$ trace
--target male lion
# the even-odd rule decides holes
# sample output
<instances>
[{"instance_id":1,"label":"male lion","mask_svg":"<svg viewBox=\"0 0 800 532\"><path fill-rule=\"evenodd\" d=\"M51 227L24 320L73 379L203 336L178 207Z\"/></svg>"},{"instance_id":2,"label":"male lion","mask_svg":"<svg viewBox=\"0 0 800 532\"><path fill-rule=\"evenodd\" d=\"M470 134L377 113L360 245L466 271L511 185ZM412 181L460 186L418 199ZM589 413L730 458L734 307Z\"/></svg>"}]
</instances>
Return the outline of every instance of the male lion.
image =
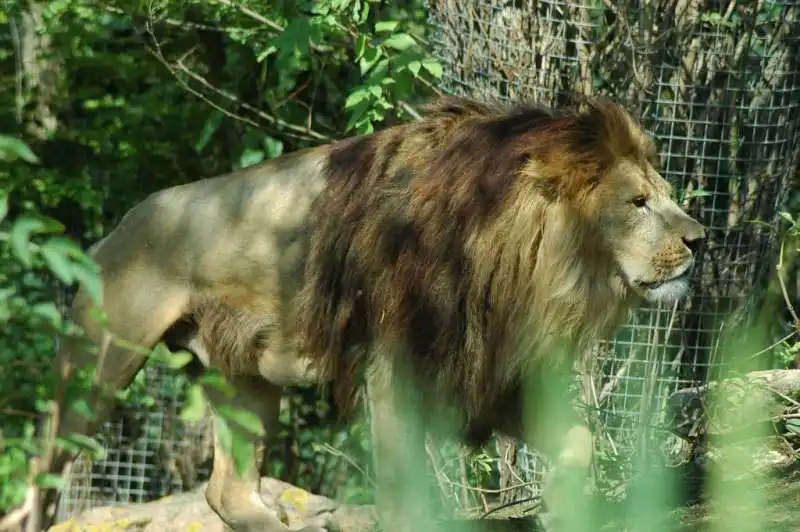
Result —
<instances>
[{"instance_id":1,"label":"male lion","mask_svg":"<svg viewBox=\"0 0 800 532\"><path fill-rule=\"evenodd\" d=\"M655 144L623 109L605 100L589 101L586 110L554 110L525 105L508 109L448 96L427 108L423 120L287 155L232 173L158 191L133 208L113 231L91 250L105 281L106 330L90 317L91 302L83 290L76 295L71 315L97 343L110 335L150 348L160 341L193 351L206 366L221 368L238 390L237 401L259 413L269 438L274 433L283 386L331 383L341 409L352 412L364 369L371 414L379 506L384 530L421 530L408 521L410 500L393 489L408 482L434 415L446 411L462 437L472 444L484 443L493 431L524 438L531 420L523 422L522 387L528 376L548 385L541 377L549 367L569 365L596 340L609 337L631 309L641 301L674 301L686 292L696 246L705 230L670 199L670 187L658 172ZM229 456L216 441L213 471L206 493L210 505L235 532L288 530L257 494L259 474L253 469L240 479ZM574 423L535 432L530 444L550 454L565 445L557 463L588 467L591 450L588 430ZM127 386L146 360L142 354L111 343L98 371L98 380L112 391ZM63 375L95 358L65 340L58 354ZM60 432L93 432L106 414L92 421L68 413ZM70 457L61 451L53 462L59 472ZM109 406L108 395L97 393L96 404Z\"/></svg>"}]
</instances>

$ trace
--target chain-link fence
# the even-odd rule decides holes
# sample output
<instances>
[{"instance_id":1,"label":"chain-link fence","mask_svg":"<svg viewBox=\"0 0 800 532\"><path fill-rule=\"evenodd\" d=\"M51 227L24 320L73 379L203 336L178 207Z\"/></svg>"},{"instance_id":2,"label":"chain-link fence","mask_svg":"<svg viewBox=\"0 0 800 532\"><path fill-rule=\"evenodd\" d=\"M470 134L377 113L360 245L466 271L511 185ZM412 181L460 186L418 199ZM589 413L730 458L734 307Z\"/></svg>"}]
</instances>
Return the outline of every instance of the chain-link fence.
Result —
<instances>
[{"instance_id":1,"label":"chain-link fence","mask_svg":"<svg viewBox=\"0 0 800 532\"><path fill-rule=\"evenodd\" d=\"M620 331L614 342L599 346L600 365L585 393L587 401L600 409L600 419L611 454L624 457L640 428L656 424L664 398L676 388L699 384L720 364L716 341L720 332L737 324L733 312L743 309L758 292L773 255L774 225L795 164L795 143L800 103L800 79L798 75L799 3L674 0L643 2L504 0L428 0L435 53L444 66L444 91L485 99L538 102L551 105L566 103L573 94L608 95L637 113L661 147L664 177L679 189L681 205L710 229L707 242L701 253L693 283L694 297L673 309L645 307ZM535 479L533 467L542 463L523 447L515 461L523 480ZM508 446L500 444L501 457Z\"/></svg>"},{"instance_id":2,"label":"chain-link fence","mask_svg":"<svg viewBox=\"0 0 800 532\"><path fill-rule=\"evenodd\" d=\"M185 378L159 364L151 362L137 377L130 390L143 399L130 407L118 407L96 436L105 449L106 457L92 462L82 455L73 466L69 487L64 491L59 508L59 521L87 509L108 504L122 504L148 502L172 493L189 491L208 478L213 457L212 425L210 416L205 416L198 422L190 425L182 421L179 415L184 404Z\"/></svg>"}]
</instances>

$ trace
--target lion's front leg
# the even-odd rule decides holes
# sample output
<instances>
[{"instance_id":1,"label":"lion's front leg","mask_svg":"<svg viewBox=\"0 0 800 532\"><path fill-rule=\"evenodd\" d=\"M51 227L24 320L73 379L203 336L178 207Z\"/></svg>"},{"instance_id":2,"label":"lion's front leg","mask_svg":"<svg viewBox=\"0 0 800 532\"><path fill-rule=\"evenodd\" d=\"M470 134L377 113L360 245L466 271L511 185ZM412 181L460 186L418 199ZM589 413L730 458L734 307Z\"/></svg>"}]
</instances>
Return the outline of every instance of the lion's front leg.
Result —
<instances>
[{"instance_id":1,"label":"lion's front leg","mask_svg":"<svg viewBox=\"0 0 800 532\"><path fill-rule=\"evenodd\" d=\"M562 375L557 374L535 381L535 391L528 397L525 418L534 422L526 427L522 436L525 441L548 458L551 466L545 477L542 488L542 497L547 528L557 530L594 530L586 520L590 509L588 491L589 476L594 450L593 434L573 405L573 394L567 391L569 383Z\"/></svg>"},{"instance_id":2,"label":"lion's front leg","mask_svg":"<svg viewBox=\"0 0 800 532\"><path fill-rule=\"evenodd\" d=\"M367 392L370 411L374 465L376 473L377 487L376 501L382 530L386 532L427 532L435 529L431 502L437 498L429 497L425 455L425 431L419 414L424 406L416 403L414 384L393 373L387 362L391 357L384 352L375 357L377 361L367 374Z\"/></svg>"},{"instance_id":3,"label":"lion's front leg","mask_svg":"<svg viewBox=\"0 0 800 532\"><path fill-rule=\"evenodd\" d=\"M219 425L215 415L213 470L206 489L206 498L210 506L233 532L289 532L289 527L282 522L276 510L277 504L267 505L260 494L260 471L254 462L242 476L238 473L232 456L222 447L218 429ZM266 433L263 438L253 434L252 443L258 456L261 446L268 446L277 433L282 388L257 377L241 377L230 380L236 390L236 396L232 401L219 392L209 390L212 404L231 403L235 408L243 407L259 415ZM303 527L302 532L323 532L324 528L317 526Z\"/></svg>"},{"instance_id":4,"label":"lion's front leg","mask_svg":"<svg viewBox=\"0 0 800 532\"><path fill-rule=\"evenodd\" d=\"M561 449L552 461L552 466L546 475L542 489L542 497L546 516L544 520L548 529L577 531L582 530L594 530L587 519L590 508L587 489L593 452L593 438L589 428L584 424L577 421L560 433Z\"/></svg>"}]
</instances>

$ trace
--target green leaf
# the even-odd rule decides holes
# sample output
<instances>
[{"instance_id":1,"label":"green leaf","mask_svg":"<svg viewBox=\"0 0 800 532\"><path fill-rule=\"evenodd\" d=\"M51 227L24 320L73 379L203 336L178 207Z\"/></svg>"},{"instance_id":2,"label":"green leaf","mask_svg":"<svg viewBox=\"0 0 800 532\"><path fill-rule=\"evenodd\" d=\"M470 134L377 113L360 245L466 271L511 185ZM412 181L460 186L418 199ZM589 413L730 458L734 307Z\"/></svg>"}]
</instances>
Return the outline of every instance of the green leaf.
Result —
<instances>
[{"instance_id":1,"label":"green leaf","mask_svg":"<svg viewBox=\"0 0 800 532\"><path fill-rule=\"evenodd\" d=\"M51 301L52 302L43 302L35 304L30 308L33 314L43 319L54 327L56 328L60 328L62 324L62 319L61 315L56 307L55 303Z\"/></svg>"},{"instance_id":2,"label":"green leaf","mask_svg":"<svg viewBox=\"0 0 800 532\"><path fill-rule=\"evenodd\" d=\"M65 449L75 452L81 452L83 451L90 452L94 458L103 459L106 453L104 448L96 439L83 434L75 433L59 437L56 441Z\"/></svg>"},{"instance_id":3,"label":"green leaf","mask_svg":"<svg viewBox=\"0 0 800 532\"><path fill-rule=\"evenodd\" d=\"M199 153L205 148L212 137L219 127L224 117L223 113L218 111L214 110L213 114L206 120L202 131L198 139L195 144L195 150Z\"/></svg>"},{"instance_id":4,"label":"green leaf","mask_svg":"<svg viewBox=\"0 0 800 532\"><path fill-rule=\"evenodd\" d=\"M248 471L254 465L255 449L251 442L241 433L234 431L231 436L231 453L238 472L241 476Z\"/></svg>"},{"instance_id":5,"label":"green leaf","mask_svg":"<svg viewBox=\"0 0 800 532\"><path fill-rule=\"evenodd\" d=\"M400 51L408 50L406 49L416 46L416 41L409 35L405 33L400 33L389 36L387 39L383 41L383 45L390 48Z\"/></svg>"},{"instance_id":6,"label":"green leaf","mask_svg":"<svg viewBox=\"0 0 800 532\"><path fill-rule=\"evenodd\" d=\"M276 157L282 154L284 146L282 141L270 136L266 136L263 140L263 144L267 158L271 159Z\"/></svg>"},{"instance_id":7,"label":"green leaf","mask_svg":"<svg viewBox=\"0 0 800 532\"><path fill-rule=\"evenodd\" d=\"M359 61L360 71L362 76L367 72L378 62L381 57L383 52L380 48L376 47L368 47Z\"/></svg>"},{"instance_id":8,"label":"green leaf","mask_svg":"<svg viewBox=\"0 0 800 532\"><path fill-rule=\"evenodd\" d=\"M399 21L380 21L375 24L375 32L378 33L391 32L395 30L400 23Z\"/></svg>"},{"instance_id":9,"label":"green leaf","mask_svg":"<svg viewBox=\"0 0 800 532\"><path fill-rule=\"evenodd\" d=\"M298 52L303 55L307 55L310 48L311 23L308 17L301 16L292 19L280 34L272 40L272 45L276 47L281 53L290 55Z\"/></svg>"},{"instance_id":10,"label":"green leaf","mask_svg":"<svg viewBox=\"0 0 800 532\"><path fill-rule=\"evenodd\" d=\"M356 44L356 61L362 58L367 46L367 37L363 34L358 36Z\"/></svg>"},{"instance_id":11,"label":"green leaf","mask_svg":"<svg viewBox=\"0 0 800 532\"><path fill-rule=\"evenodd\" d=\"M791 418L787 419L785 425L787 430L795 434L800 434L800 419Z\"/></svg>"},{"instance_id":12,"label":"green leaf","mask_svg":"<svg viewBox=\"0 0 800 532\"><path fill-rule=\"evenodd\" d=\"M180 419L188 423L192 423L200 420L204 416L206 405L206 399L202 387L198 384L191 384L187 391L186 402L179 416Z\"/></svg>"},{"instance_id":13,"label":"green leaf","mask_svg":"<svg viewBox=\"0 0 800 532\"><path fill-rule=\"evenodd\" d=\"M388 76L389 72L389 59L383 59L377 63L368 77L366 81L367 85L380 85L383 80Z\"/></svg>"},{"instance_id":14,"label":"green leaf","mask_svg":"<svg viewBox=\"0 0 800 532\"><path fill-rule=\"evenodd\" d=\"M359 125L368 112L370 101L365 99L360 102L350 109L351 114L345 129L347 131L351 130Z\"/></svg>"},{"instance_id":15,"label":"green leaf","mask_svg":"<svg viewBox=\"0 0 800 532\"><path fill-rule=\"evenodd\" d=\"M408 70L409 70L416 76L418 75L422 65L421 61L411 61L407 66Z\"/></svg>"},{"instance_id":16,"label":"green leaf","mask_svg":"<svg viewBox=\"0 0 800 532\"><path fill-rule=\"evenodd\" d=\"M16 257L27 267L31 267L33 258L30 246L30 239L32 234L42 231L45 227L44 221L38 218L27 216L23 216L16 220L12 227L10 234L10 241L11 247Z\"/></svg>"},{"instance_id":17,"label":"green leaf","mask_svg":"<svg viewBox=\"0 0 800 532\"><path fill-rule=\"evenodd\" d=\"M795 223L791 214L785 211L780 211L780 216L786 220L791 224L794 225L794 223Z\"/></svg>"},{"instance_id":18,"label":"green leaf","mask_svg":"<svg viewBox=\"0 0 800 532\"><path fill-rule=\"evenodd\" d=\"M274 45L270 45L265 49L261 52L259 54L256 59L257 63L263 62L268 56L273 54L277 52L278 48Z\"/></svg>"},{"instance_id":19,"label":"green leaf","mask_svg":"<svg viewBox=\"0 0 800 532\"><path fill-rule=\"evenodd\" d=\"M8 213L9 206L8 201L8 192L4 190L0 190L0 221L4 220Z\"/></svg>"},{"instance_id":20,"label":"green leaf","mask_svg":"<svg viewBox=\"0 0 800 532\"><path fill-rule=\"evenodd\" d=\"M60 476L54 474L48 473L38 473L34 479L34 483L39 486L45 488L61 489L65 488L66 484L65 479Z\"/></svg>"},{"instance_id":21,"label":"green leaf","mask_svg":"<svg viewBox=\"0 0 800 532\"><path fill-rule=\"evenodd\" d=\"M20 159L32 164L38 164L39 160L26 143L16 137L0 134L0 160L8 162L13 162Z\"/></svg>"},{"instance_id":22,"label":"green leaf","mask_svg":"<svg viewBox=\"0 0 800 532\"><path fill-rule=\"evenodd\" d=\"M67 284L72 284L74 280L74 276L72 270L72 265L67 256L75 251L76 246L64 245L64 238L54 237L41 244L40 252L50 270L63 282Z\"/></svg>"},{"instance_id":23,"label":"green leaf","mask_svg":"<svg viewBox=\"0 0 800 532\"><path fill-rule=\"evenodd\" d=\"M241 168L245 168L253 165L259 163L264 160L265 153L261 150L246 147L240 158L239 164Z\"/></svg>"},{"instance_id":24,"label":"green leaf","mask_svg":"<svg viewBox=\"0 0 800 532\"><path fill-rule=\"evenodd\" d=\"M171 352L163 342L159 342L153 349L152 354L152 358L164 364L169 368L174 370L179 369L187 365L192 360L193 356L190 352L184 351Z\"/></svg>"},{"instance_id":25,"label":"green leaf","mask_svg":"<svg viewBox=\"0 0 800 532\"><path fill-rule=\"evenodd\" d=\"M215 412L215 420L214 429L216 433L216 436L219 440L221 447L226 451L230 453L232 449L232 442L233 436L229 425L227 421L224 417L219 415L219 413Z\"/></svg>"},{"instance_id":26,"label":"green leaf","mask_svg":"<svg viewBox=\"0 0 800 532\"><path fill-rule=\"evenodd\" d=\"M707 197L712 195L712 192L702 189L696 189L690 191L685 194L685 199L691 199L697 197Z\"/></svg>"},{"instance_id":27,"label":"green leaf","mask_svg":"<svg viewBox=\"0 0 800 532\"><path fill-rule=\"evenodd\" d=\"M443 74L443 68L441 64L437 61L431 58L427 58L422 61L422 67L426 70L433 76L438 79L442 78Z\"/></svg>"},{"instance_id":28,"label":"green leaf","mask_svg":"<svg viewBox=\"0 0 800 532\"><path fill-rule=\"evenodd\" d=\"M85 398L80 398L70 404L70 409L81 416L89 420L95 420L95 414L88 403Z\"/></svg>"},{"instance_id":29,"label":"green leaf","mask_svg":"<svg viewBox=\"0 0 800 532\"><path fill-rule=\"evenodd\" d=\"M345 109L349 109L357 105L363 101L369 100L370 94L367 86L361 86L356 89L347 96L345 103Z\"/></svg>"},{"instance_id":30,"label":"green leaf","mask_svg":"<svg viewBox=\"0 0 800 532\"><path fill-rule=\"evenodd\" d=\"M198 378L197 383L203 386L207 386L218 390L225 394L227 397L232 398L235 394L235 389L219 371L208 371Z\"/></svg>"},{"instance_id":31,"label":"green leaf","mask_svg":"<svg viewBox=\"0 0 800 532\"><path fill-rule=\"evenodd\" d=\"M373 85L369 86L369 92L375 96L376 98L380 98L383 94L383 90L381 86L379 85Z\"/></svg>"},{"instance_id":32,"label":"green leaf","mask_svg":"<svg viewBox=\"0 0 800 532\"><path fill-rule=\"evenodd\" d=\"M260 418L254 413L244 408L238 407L233 407L229 405L219 405L217 408L218 413L229 420L236 423L246 430L258 436L264 436L265 432Z\"/></svg>"},{"instance_id":33,"label":"green leaf","mask_svg":"<svg viewBox=\"0 0 800 532\"><path fill-rule=\"evenodd\" d=\"M96 304L102 304L103 290L102 279L98 274L96 265L92 260L88 259L74 262L72 266L72 271L75 278L88 293Z\"/></svg>"}]
</instances>

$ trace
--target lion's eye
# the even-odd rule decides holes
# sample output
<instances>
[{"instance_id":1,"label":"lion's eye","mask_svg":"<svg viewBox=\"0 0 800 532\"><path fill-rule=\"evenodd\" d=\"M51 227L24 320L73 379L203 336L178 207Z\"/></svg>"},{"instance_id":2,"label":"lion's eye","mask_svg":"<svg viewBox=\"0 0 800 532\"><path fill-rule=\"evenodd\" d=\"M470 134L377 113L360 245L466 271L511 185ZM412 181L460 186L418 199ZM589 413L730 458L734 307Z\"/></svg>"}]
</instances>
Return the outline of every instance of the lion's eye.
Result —
<instances>
[{"instance_id":1,"label":"lion's eye","mask_svg":"<svg viewBox=\"0 0 800 532\"><path fill-rule=\"evenodd\" d=\"M647 197L645 196L641 195L634 197L631 201L631 202L635 207L640 208L646 206L647 201Z\"/></svg>"}]
</instances>

